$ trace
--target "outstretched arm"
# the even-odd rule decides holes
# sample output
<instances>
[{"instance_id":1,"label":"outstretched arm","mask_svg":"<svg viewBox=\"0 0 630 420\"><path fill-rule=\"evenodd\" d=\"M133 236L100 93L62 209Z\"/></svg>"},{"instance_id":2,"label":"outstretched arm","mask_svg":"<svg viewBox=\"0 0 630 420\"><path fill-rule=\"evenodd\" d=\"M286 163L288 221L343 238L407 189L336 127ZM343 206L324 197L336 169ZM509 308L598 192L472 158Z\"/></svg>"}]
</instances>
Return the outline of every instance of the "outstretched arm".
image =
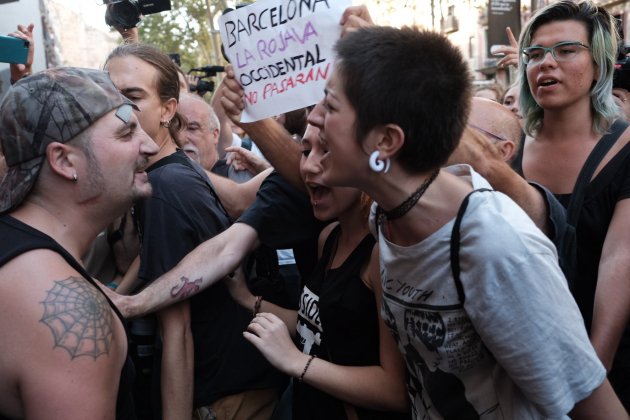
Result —
<instances>
[{"instance_id":1,"label":"outstretched arm","mask_svg":"<svg viewBox=\"0 0 630 420\"><path fill-rule=\"evenodd\" d=\"M185 299L200 292L218 281L236 269L236 268L250 251L256 248L258 244L258 234L252 227L242 223L235 223L222 233L206 241L193 250L172 269L157 279L139 293L132 296L125 296L108 293L123 315L128 318L141 316Z\"/></svg>"},{"instance_id":2,"label":"outstretched arm","mask_svg":"<svg viewBox=\"0 0 630 420\"><path fill-rule=\"evenodd\" d=\"M230 121L221 103L221 99L224 94L224 89L225 77L215 90L210 103L220 122L220 132L218 142L218 150L220 159L225 158L226 153L225 149L231 146L233 141L233 133Z\"/></svg>"},{"instance_id":3,"label":"outstretched arm","mask_svg":"<svg viewBox=\"0 0 630 420\"><path fill-rule=\"evenodd\" d=\"M261 172L246 182L240 184L235 182L228 178L206 171L221 201L229 215L233 220L238 218L254 201L257 193L264 179L272 172L271 168Z\"/></svg>"},{"instance_id":4,"label":"outstretched arm","mask_svg":"<svg viewBox=\"0 0 630 420\"><path fill-rule=\"evenodd\" d=\"M278 172L294 186L302 190L306 189L299 173L299 164L301 156L301 146L295 142L283 126L273 119L269 118L250 123L241 123L240 118L245 105L243 98L244 91L236 79L232 66L227 66L221 103L229 119L244 129L260 149L266 158Z\"/></svg>"},{"instance_id":5,"label":"outstretched arm","mask_svg":"<svg viewBox=\"0 0 630 420\"><path fill-rule=\"evenodd\" d=\"M545 198L541 192L531 185L511 168L503 159L500 153L488 139L473 130L466 128L458 146L449 159L448 164L466 163L470 165L479 173L490 182L493 188L507 195L521 207L541 230L551 239L554 235L554 227L550 220Z\"/></svg>"},{"instance_id":6,"label":"outstretched arm","mask_svg":"<svg viewBox=\"0 0 630 420\"><path fill-rule=\"evenodd\" d=\"M258 174L272 167L269 163L259 157L253 152L242 147L237 147L231 146L225 149L229 153L226 164L233 166L237 171L246 170L253 174Z\"/></svg>"}]
</instances>

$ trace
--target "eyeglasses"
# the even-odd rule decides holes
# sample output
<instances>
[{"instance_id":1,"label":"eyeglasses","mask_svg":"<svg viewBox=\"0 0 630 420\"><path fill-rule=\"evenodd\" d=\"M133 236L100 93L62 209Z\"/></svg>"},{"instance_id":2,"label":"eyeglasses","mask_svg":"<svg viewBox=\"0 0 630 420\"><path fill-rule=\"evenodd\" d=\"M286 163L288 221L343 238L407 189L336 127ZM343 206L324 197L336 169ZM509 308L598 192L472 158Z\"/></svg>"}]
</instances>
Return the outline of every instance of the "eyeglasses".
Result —
<instances>
[{"instance_id":1,"label":"eyeglasses","mask_svg":"<svg viewBox=\"0 0 630 420\"><path fill-rule=\"evenodd\" d=\"M562 41L550 47L534 46L527 47L522 50L522 57L523 61L526 65L533 64L537 64L543 61L547 53L550 53L556 62L565 62L573 60L577 55L581 49L585 49L590 50L590 47L578 41Z\"/></svg>"},{"instance_id":2,"label":"eyeglasses","mask_svg":"<svg viewBox=\"0 0 630 420\"><path fill-rule=\"evenodd\" d=\"M471 123L466 124L472 128L478 131L496 141L507 141L508 139L502 136L498 135L486 130L483 128Z\"/></svg>"}]
</instances>

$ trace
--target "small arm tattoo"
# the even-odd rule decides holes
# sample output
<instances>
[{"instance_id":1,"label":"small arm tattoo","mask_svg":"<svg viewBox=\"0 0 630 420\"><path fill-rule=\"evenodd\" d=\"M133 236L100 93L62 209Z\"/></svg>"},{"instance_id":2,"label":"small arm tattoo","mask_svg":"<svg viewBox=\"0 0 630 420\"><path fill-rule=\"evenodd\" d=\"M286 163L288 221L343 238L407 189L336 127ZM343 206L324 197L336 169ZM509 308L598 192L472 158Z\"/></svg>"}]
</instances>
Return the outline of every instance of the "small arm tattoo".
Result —
<instances>
[{"instance_id":1,"label":"small arm tattoo","mask_svg":"<svg viewBox=\"0 0 630 420\"><path fill-rule=\"evenodd\" d=\"M201 278L194 280L190 280L186 277L182 275L181 279L181 284L177 285L171 289L171 296L174 298L179 298L184 299L199 291L202 280Z\"/></svg>"},{"instance_id":2,"label":"small arm tattoo","mask_svg":"<svg viewBox=\"0 0 630 420\"><path fill-rule=\"evenodd\" d=\"M45 300L41 302L44 306L44 312L40 322L44 323L52 332L54 343L54 348L61 348L67 351L72 359L82 356L92 357L95 361L99 356L109 354L113 336L112 317L111 308L101 292L82 278L76 277L70 277L64 280L57 280L52 288L47 293Z\"/></svg>"}]
</instances>

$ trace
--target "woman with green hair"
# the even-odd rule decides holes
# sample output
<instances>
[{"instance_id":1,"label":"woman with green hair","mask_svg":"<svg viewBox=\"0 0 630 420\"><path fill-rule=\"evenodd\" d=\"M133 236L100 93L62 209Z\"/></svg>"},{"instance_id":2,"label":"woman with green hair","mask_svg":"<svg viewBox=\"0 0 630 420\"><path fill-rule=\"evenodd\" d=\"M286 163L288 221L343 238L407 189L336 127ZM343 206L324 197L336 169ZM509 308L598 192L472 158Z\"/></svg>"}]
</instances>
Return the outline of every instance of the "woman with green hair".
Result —
<instances>
[{"instance_id":1,"label":"woman with green hair","mask_svg":"<svg viewBox=\"0 0 630 420\"><path fill-rule=\"evenodd\" d=\"M626 332L630 310L630 226L625 222L630 216L630 160L630 132L625 124L616 121L620 113L612 94L612 80L617 51L618 37L614 19L606 10L589 1L576 2L564 0L539 10L523 29L519 46L521 53L519 69L521 83L520 106L528 137L521 157L523 174L528 180L537 182L550 189L567 208L572 196L576 196L576 181L590 155L605 134L612 131L620 134L607 152L603 150L603 158L591 176L586 175L583 201L572 224L576 231L576 257L573 269L572 290L598 355L610 373L609 379L626 408L630 407L630 334Z\"/></svg>"}]
</instances>

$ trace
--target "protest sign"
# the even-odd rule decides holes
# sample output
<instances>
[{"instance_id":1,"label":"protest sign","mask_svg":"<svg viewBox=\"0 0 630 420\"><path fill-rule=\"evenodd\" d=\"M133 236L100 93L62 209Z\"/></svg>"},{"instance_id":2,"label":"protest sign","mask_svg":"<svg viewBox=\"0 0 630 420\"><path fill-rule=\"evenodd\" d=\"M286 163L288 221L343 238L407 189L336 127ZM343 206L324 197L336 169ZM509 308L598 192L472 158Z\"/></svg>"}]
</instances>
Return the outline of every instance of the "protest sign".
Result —
<instances>
[{"instance_id":1,"label":"protest sign","mask_svg":"<svg viewBox=\"0 0 630 420\"><path fill-rule=\"evenodd\" d=\"M341 32L340 18L344 10L351 4L351 0L260 0L255 3L224 14L219 20L221 37L225 53L233 66L237 79L244 89L246 106L241 118L241 122L252 122L314 104L322 99L325 82L332 71L334 57L332 49Z\"/></svg>"}]
</instances>

